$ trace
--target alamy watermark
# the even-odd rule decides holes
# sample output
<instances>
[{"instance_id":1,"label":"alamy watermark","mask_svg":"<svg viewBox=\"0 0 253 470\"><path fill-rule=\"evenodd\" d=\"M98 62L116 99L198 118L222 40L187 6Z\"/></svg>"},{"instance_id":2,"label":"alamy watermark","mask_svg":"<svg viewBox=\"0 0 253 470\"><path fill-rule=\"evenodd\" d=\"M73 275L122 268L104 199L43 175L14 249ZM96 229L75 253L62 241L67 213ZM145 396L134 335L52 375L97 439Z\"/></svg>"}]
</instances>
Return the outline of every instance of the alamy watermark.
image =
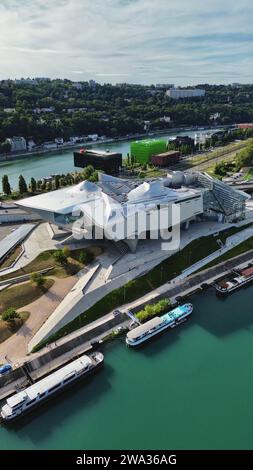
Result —
<instances>
[{"instance_id":1,"label":"alamy watermark","mask_svg":"<svg viewBox=\"0 0 253 470\"><path fill-rule=\"evenodd\" d=\"M107 239L115 241L123 240L127 241L136 239L141 240L146 239L161 240L161 250L173 251L178 249L180 245L180 235L181 213L180 204L161 205L158 207L155 205L136 209L135 205L122 206L116 202L114 203L107 201L103 204L95 200L88 204L76 206L67 221L68 223L72 223L72 235L76 240L80 240L84 239L89 240L93 239L98 240Z\"/></svg>"}]
</instances>

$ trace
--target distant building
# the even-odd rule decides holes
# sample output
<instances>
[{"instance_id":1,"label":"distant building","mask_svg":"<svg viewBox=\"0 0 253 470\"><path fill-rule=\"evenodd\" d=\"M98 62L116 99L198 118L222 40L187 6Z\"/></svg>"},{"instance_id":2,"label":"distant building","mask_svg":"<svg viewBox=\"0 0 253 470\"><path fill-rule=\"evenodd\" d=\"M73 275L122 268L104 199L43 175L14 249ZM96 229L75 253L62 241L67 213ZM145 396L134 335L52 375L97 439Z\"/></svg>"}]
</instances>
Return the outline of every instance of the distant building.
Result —
<instances>
[{"instance_id":1,"label":"distant building","mask_svg":"<svg viewBox=\"0 0 253 470\"><path fill-rule=\"evenodd\" d=\"M114 152L106 151L92 150L82 149L79 151L74 153L74 166L84 168L91 164L95 169L104 171L111 175L118 175L119 171L122 166L122 154Z\"/></svg>"},{"instance_id":2,"label":"distant building","mask_svg":"<svg viewBox=\"0 0 253 470\"><path fill-rule=\"evenodd\" d=\"M214 138L218 141L222 142L225 137L227 136L228 132L229 131L218 131L212 134L213 139Z\"/></svg>"},{"instance_id":3,"label":"distant building","mask_svg":"<svg viewBox=\"0 0 253 470\"><path fill-rule=\"evenodd\" d=\"M82 90L83 86L82 83L78 82L73 82L72 85L72 87L78 90Z\"/></svg>"},{"instance_id":4,"label":"distant building","mask_svg":"<svg viewBox=\"0 0 253 470\"><path fill-rule=\"evenodd\" d=\"M230 85L234 88L239 88L243 85L237 82L235 82Z\"/></svg>"},{"instance_id":5,"label":"distant building","mask_svg":"<svg viewBox=\"0 0 253 470\"><path fill-rule=\"evenodd\" d=\"M32 151L33 148L37 146L36 145L33 139L29 139L27 143L27 147L28 151Z\"/></svg>"},{"instance_id":6,"label":"distant building","mask_svg":"<svg viewBox=\"0 0 253 470\"><path fill-rule=\"evenodd\" d=\"M82 112L86 112L87 110L87 108L85 107L78 108L74 107L76 108L67 108L67 110L65 109L62 110L65 112L67 111L67 113Z\"/></svg>"},{"instance_id":7,"label":"distant building","mask_svg":"<svg viewBox=\"0 0 253 470\"><path fill-rule=\"evenodd\" d=\"M87 137L93 141L97 141L99 136L97 135L99 134L89 134Z\"/></svg>"},{"instance_id":8,"label":"distant building","mask_svg":"<svg viewBox=\"0 0 253 470\"><path fill-rule=\"evenodd\" d=\"M187 145L193 148L194 146L194 139L188 136L177 136L176 138L171 141L172 142L177 146L175 147L181 147L179 146Z\"/></svg>"},{"instance_id":9,"label":"distant building","mask_svg":"<svg viewBox=\"0 0 253 470\"><path fill-rule=\"evenodd\" d=\"M35 114L46 113L50 113L54 112L55 108L56 107L50 106L52 107L38 108L33 109L33 111Z\"/></svg>"},{"instance_id":10,"label":"distant building","mask_svg":"<svg viewBox=\"0 0 253 470\"><path fill-rule=\"evenodd\" d=\"M15 84L23 84L37 86L38 84L38 83L37 79L23 78L19 79L16 79L14 80Z\"/></svg>"},{"instance_id":11,"label":"distant building","mask_svg":"<svg viewBox=\"0 0 253 470\"><path fill-rule=\"evenodd\" d=\"M16 109L14 108L4 108L4 112L7 113L12 114L10 113L15 113L16 111Z\"/></svg>"},{"instance_id":12,"label":"distant building","mask_svg":"<svg viewBox=\"0 0 253 470\"><path fill-rule=\"evenodd\" d=\"M158 89L170 89L175 87L175 85L173 84L157 84L154 86Z\"/></svg>"},{"instance_id":13,"label":"distant building","mask_svg":"<svg viewBox=\"0 0 253 470\"><path fill-rule=\"evenodd\" d=\"M15 137L5 139L10 143L11 147L11 152L18 152L25 151L27 150L27 146L26 141L24 137L17 137L13 136Z\"/></svg>"},{"instance_id":14,"label":"distant building","mask_svg":"<svg viewBox=\"0 0 253 470\"><path fill-rule=\"evenodd\" d=\"M144 123L144 127L143 127L145 131L149 130L151 123L149 120L145 120Z\"/></svg>"},{"instance_id":15,"label":"distant building","mask_svg":"<svg viewBox=\"0 0 253 470\"><path fill-rule=\"evenodd\" d=\"M196 133L195 136L194 140L195 146L199 146L205 144L207 140L210 140L212 136L209 132L204 132L202 133Z\"/></svg>"},{"instance_id":16,"label":"distant building","mask_svg":"<svg viewBox=\"0 0 253 470\"><path fill-rule=\"evenodd\" d=\"M90 87L96 87L97 86L97 82L94 80L89 80L89 82L88 82Z\"/></svg>"},{"instance_id":17,"label":"distant building","mask_svg":"<svg viewBox=\"0 0 253 470\"><path fill-rule=\"evenodd\" d=\"M55 140L54 140L56 144L61 145L64 143L64 139L61 137L57 137L59 138L55 138Z\"/></svg>"},{"instance_id":18,"label":"distant building","mask_svg":"<svg viewBox=\"0 0 253 470\"><path fill-rule=\"evenodd\" d=\"M169 151L155 155L151 157L151 163L156 166L163 167L167 167L178 162L180 158L180 153L181 152L172 150L173 151Z\"/></svg>"},{"instance_id":19,"label":"distant building","mask_svg":"<svg viewBox=\"0 0 253 470\"><path fill-rule=\"evenodd\" d=\"M173 88L166 91L166 95L171 98L174 99L192 98L197 97L204 97L205 95L205 90L196 88L197 89L185 89Z\"/></svg>"},{"instance_id":20,"label":"distant building","mask_svg":"<svg viewBox=\"0 0 253 470\"><path fill-rule=\"evenodd\" d=\"M47 77L36 77L36 81L41 82L50 82L51 80L51 78Z\"/></svg>"},{"instance_id":21,"label":"distant building","mask_svg":"<svg viewBox=\"0 0 253 470\"><path fill-rule=\"evenodd\" d=\"M239 123L241 124L237 124L237 127L240 129L249 129L253 128L253 123Z\"/></svg>"},{"instance_id":22,"label":"distant building","mask_svg":"<svg viewBox=\"0 0 253 470\"><path fill-rule=\"evenodd\" d=\"M134 161L142 165L146 164L150 162L152 156L165 152L167 148L167 144L165 140L161 139L146 139L148 140L133 141L130 145L131 156L133 157Z\"/></svg>"},{"instance_id":23,"label":"distant building","mask_svg":"<svg viewBox=\"0 0 253 470\"><path fill-rule=\"evenodd\" d=\"M171 117L169 116L164 116L160 118L159 121L161 122L170 123L171 121Z\"/></svg>"},{"instance_id":24,"label":"distant building","mask_svg":"<svg viewBox=\"0 0 253 470\"><path fill-rule=\"evenodd\" d=\"M74 143L72 144L84 142L84 140L85 138L81 136L72 136L69 138L69 142Z\"/></svg>"},{"instance_id":25,"label":"distant building","mask_svg":"<svg viewBox=\"0 0 253 470\"><path fill-rule=\"evenodd\" d=\"M54 141L47 141L49 142L45 142L43 145L43 148L46 150L50 150L58 148L57 147L57 143Z\"/></svg>"},{"instance_id":26,"label":"distant building","mask_svg":"<svg viewBox=\"0 0 253 470\"><path fill-rule=\"evenodd\" d=\"M212 114L209 116L209 119L214 121L218 119L219 117L220 119L220 114L221 113L217 112Z\"/></svg>"}]
</instances>

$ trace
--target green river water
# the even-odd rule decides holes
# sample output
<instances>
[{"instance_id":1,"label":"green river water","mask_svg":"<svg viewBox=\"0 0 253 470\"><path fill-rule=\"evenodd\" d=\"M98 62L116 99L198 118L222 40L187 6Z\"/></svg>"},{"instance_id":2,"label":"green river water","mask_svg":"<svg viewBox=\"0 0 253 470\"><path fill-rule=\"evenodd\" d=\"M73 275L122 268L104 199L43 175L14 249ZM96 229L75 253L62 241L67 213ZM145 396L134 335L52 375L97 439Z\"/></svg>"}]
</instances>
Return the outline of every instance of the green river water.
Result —
<instances>
[{"instance_id":1,"label":"green river water","mask_svg":"<svg viewBox=\"0 0 253 470\"><path fill-rule=\"evenodd\" d=\"M121 339L104 347L105 367L88 381L74 387L10 428L0 427L0 449L186 449L253 449L253 306L252 301L253 287L248 287L223 300L217 298L212 290L193 297L194 312L188 321L176 329L167 331L139 350L129 350Z\"/></svg>"}]
</instances>

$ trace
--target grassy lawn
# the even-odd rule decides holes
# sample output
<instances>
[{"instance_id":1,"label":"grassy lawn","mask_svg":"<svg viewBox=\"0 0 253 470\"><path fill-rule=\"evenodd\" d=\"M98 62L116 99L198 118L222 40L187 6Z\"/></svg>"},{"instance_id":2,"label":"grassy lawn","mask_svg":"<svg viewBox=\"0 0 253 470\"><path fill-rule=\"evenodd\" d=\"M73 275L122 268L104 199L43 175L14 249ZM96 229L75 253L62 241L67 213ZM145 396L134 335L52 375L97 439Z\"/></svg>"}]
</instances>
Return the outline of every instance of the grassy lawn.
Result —
<instances>
[{"instance_id":1,"label":"grassy lawn","mask_svg":"<svg viewBox=\"0 0 253 470\"><path fill-rule=\"evenodd\" d=\"M222 262L230 259L246 252L250 250L253 250L253 237L252 237L238 245L222 255L220 257L206 265L197 272L202 271L208 268L216 265Z\"/></svg>"},{"instance_id":2,"label":"grassy lawn","mask_svg":"<svg viewBox=\"0 0 253 470\"><path fill-rule=\"evenodd\" d=\"M2 321L0 316L0 343L1 343L7 339L19 330L19 329L25 322L29 317L30 313L23 311L25 312L20 312L20 318L13 320L15 321L10 322L6 322Z\"/></svg>"},{"instance_id":3,"label":"grassy lawn","mask_svg":"<svg viewBox=\"0 0 253 470\"><path fill-rule=\"evenodd\" d=\"M0 292L0 313L1 313L10 307L17 309L21 308L27 305L41 297L54 283L54 279L46 279L45 285L42 287L38 287L30 282L12 287L6 289Z\"/></svg>"},{"instance_id":4,"label":"grassy lawn","mask_svg":"<svg viewBox=\"0 0 253 470\"><path fill-rule=\"evenodd\" d=\"M248 173L245 174L243 178L243 180L247 181L252 179L253 175L253 168L249 169Z\"/></svg>"},{"instance_id":5,"label":"grassy lawn","mask_svg":"<svg viewBox=\"0 0 253 470\"><path fill-rule=\"evenodd\" d=\"M0 262L0 269L7 268L11 266L12 264L18 257L21 253L22 252L22 248L20 244L19 246L16 247L13 252L9 254L7 258L2 262Z\"/></svg>"},{"instance_id":6,"label":"grassy lawn","mask_svg":"<svg viewBox=\"0 0 253 470\"><path fill-rule=\"evenodd\" d=\"M220 147L215 150L205 153L194 156L181 161L176 165L175 165L174 169L187 170L196 168L203 169L211 174L214 174L213 169L218 160L219 161L223 160L227 162L229 161L233 161L235 157L237 152L243 148L248 144L250 139L249 139L242 142L234 143L221 147Z\"/></svg>"},{"instance_id":7,"label":"grassy lawn","mask_svg":"<svg viewBox=\"0 0 253 470\"><path fill-rule=\"evenodd\" d=\"M80 255L81 251L87 251L87 249L78 249L70 252L70 255L68 259L68 264L62 265L55 260L54 255L55 250L49 250L42 253L34 260L26 266L12 273L0 276L0 280L4 280L45 269L53 267L53 268L50 272L51 275L61 278L76 274L80 270L86 265L79 262L78 259ZM95 246L88 249L96 256L100 255L102 252L102 248Z\"/></svg>"},{"instance_id":8,"label":"grassy lawn","mask_svg":"<svg viewBox=\"0 0 253 470\"><path fill-rule=\"evenodd\" d=\"M149 178L165 176L167 175L167 171L163 169L153 168L155 169L149 169L142 172L145 174L145 177L149 177Z\"/></svg>"},{"instance_id":9,"label":"grassy lawn","mask_svg":"<svg viewBox=\"0 0 253 470\"><path fill-rule=\"evenodd\" d=\"M238 151L245 147L248 144L250 139L244 140L246 141L236 143L232 143L222 147L220 147L215 150L206 153L200 154L198 156L191 158L190 162L194 165L206 162L207 161L214 159L212 158L217 158L227 154L233 153Z\"/></svg>"}]
</instances>

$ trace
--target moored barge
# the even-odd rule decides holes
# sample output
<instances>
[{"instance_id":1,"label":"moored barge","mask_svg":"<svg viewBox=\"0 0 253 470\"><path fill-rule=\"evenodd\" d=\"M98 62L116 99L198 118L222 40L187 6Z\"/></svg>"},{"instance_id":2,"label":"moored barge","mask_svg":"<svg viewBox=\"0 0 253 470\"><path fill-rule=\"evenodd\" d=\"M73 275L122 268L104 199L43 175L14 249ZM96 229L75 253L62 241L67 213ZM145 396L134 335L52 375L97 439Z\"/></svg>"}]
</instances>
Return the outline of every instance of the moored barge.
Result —
<instances>
[{"instance_id":1,"label":"moored barge","mask_svg":"<svg viewBox=\"0 0 253 470\"><path fill-rule=\"evenodd\" d=\"M160 317L156 317L139 326L128 332L126 338L126 342L128 346L135 347L148 340L168 328L173 328L177 326L186 320L188 316L192 313L193 309L192 304L188 303L174 309Z\"/></svg>"},{"instance_id":2,"label":"moored barge","mask_svg":"<svg viewBox=\"0 0 253 470\"><path fill-rule=\"evenodd\" d=\"M232 292L240 288L241 287L246 285L253 281L253 266L249 266L249 267L242 269L237 270L229 274L224 278L220 280L215 284L215 288L218 294L225 295L227 295Z\"/></svg>"},{"instance_id":3,"label":"moored barge","mask_svg":"<svg viewBox=\"0 0 253 470\"><path fill-rule=\"evenodd\" d=\"M6 422L12 421L26 414L44 402L75 383L93 373L103 365L104 357L102 353L98 352L95 352L89 355L84 355L54 372L30 386L7 399L6 402L0 411L1 421Z\"/></svg>"}]
</instances>

